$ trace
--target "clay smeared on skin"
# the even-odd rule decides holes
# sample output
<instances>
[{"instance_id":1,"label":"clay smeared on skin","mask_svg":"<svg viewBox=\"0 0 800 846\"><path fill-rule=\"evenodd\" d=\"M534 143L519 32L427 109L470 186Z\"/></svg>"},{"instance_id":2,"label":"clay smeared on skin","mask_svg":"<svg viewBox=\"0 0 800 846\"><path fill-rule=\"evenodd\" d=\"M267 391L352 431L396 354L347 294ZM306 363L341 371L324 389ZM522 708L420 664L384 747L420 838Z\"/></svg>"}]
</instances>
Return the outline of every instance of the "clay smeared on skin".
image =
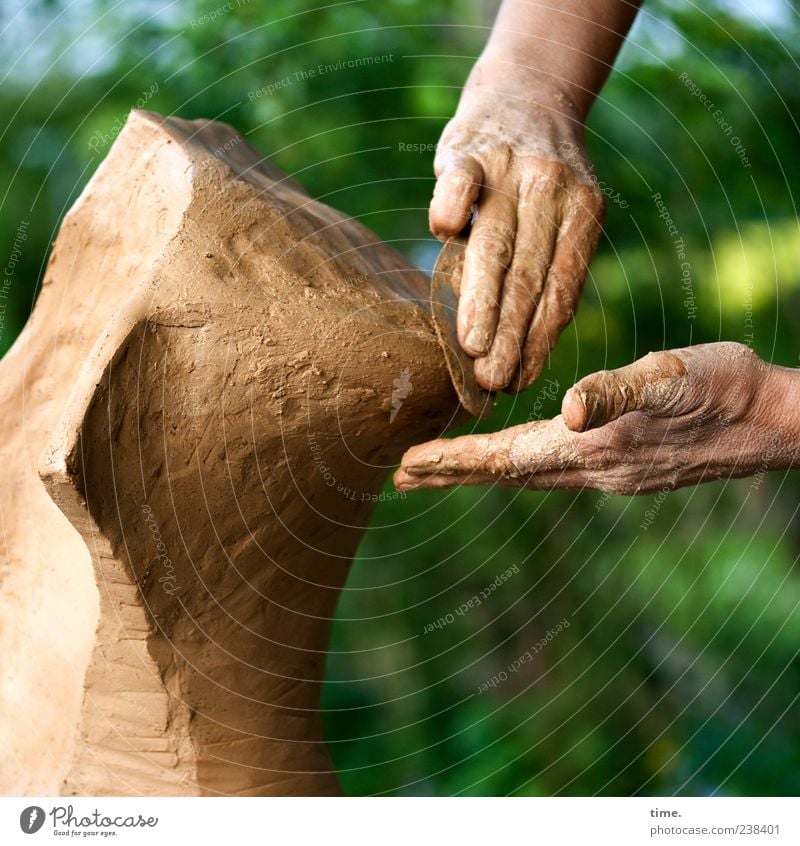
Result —
<instances>
[{"instance_id":1,"label":"clay smeared on skin","mask_svg":"<svg viewBox=\"0 0 800 846\"><path fill-rule=\"evenodd\" d=\"M225 125L135 112L62 226L31 322L0 367L0 402L10 431L3 487L6 505L3 557L9 563L0 594L3 669L0 678L0 792L20 794L332 794L340 789L324 744L319 699L331 619L352 558L385 477L407 446L438 435L463 418L431 325L428 278L358 223L313 200ZM411 388L397 400L396 380Z\"/></svg>"}]
</instances>

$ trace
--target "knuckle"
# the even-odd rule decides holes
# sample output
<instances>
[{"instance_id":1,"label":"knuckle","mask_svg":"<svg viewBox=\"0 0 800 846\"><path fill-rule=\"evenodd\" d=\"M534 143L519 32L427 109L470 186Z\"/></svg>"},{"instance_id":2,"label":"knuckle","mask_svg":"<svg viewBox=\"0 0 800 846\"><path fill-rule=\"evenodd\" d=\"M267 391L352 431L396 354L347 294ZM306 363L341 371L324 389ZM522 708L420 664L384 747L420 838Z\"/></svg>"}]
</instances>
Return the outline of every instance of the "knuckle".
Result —
<instances>
[{"instance_id":1,"label":"knuckle","mask_svg":"<svg viewBox=\"0 0 800 846\"><path fill-rule=\"evenodd\" d=\"M517 468L513 453L513 442L507 444L500 433L494 433L488 437L486 454L483 471L499 476L508 473L513 476Z\"/></svg>"},{"instance_id":2,"label":"knuckle","mask_svg":"<svg viewBox=\"0 0 800 846\"><path fill-rule=\"evenodd\" d=\"M522 342L531 322L532 316L541 300L542 286L541 281L534 276L521 275L509 270L503 288L501 303L501 314L504 318L498 328L498 336L507 334L515 339L515 343ZM500 351L510 357L512 352ZM507 333L500 331L507 329Z\"/></svg>"},{"instance_id":3,"label":"knuckle","mask_svg":"<svg viewBox=\"0 0 800 846\"><path fill-rule=\"evenodd\" d=\"M550 271L549 278L554 290L558 289L560 296L579 294L588 273L588 264L585 256L575 249L569 249L560 254L557 265Z\"/></svg>"},{"instance_id":4,"label":"knuckle","mask_svg":"<svg viewBox=\"0 0 800 846\"><path fill-rule=\"evenodd\" d=\"M555 159L551 160L538 160L532 168L532 177L539 182L546 182L558 187L563 187L570 172L570 168L564 163Z\"/></svg>"},{"instance_id":5,"label":"knuckle","mask_svg":"<svg viewBox=\"0 0 800 846\"><path fill-rule=\"evenodd\" d=\"M719 342L719 349L727 356L734 358L740 358L752 360L758 358L754 350L748 345L738 342Z\"/></svg>"},{"instance_id":6,"label":"knuckle","mask_svg":"<svg viewBox=\"0 0 800 846\"><path fill-rule=\"evenodd\" d=\"M445 185L452 190L466 191L476 186L476 184L473 173L463 166L455 166L444 171L439 178L440 183Z\"/></svg>"},{"instance_id":7,"label":"knuckle","mask_svg":"<svg viewBox=\"0 0 800 846\"><path fill-rule=\"evenodd\" d=\"M607 206L605 195L596 185L579 185L571 192L570 199L573 215L584 222L589 229L595 231L599 237L601 227L606 218Z\"/></svg>"},{"instance_id":8,"label":"knuckle","mask_svg":"<svg viewBox=\"0 0 800 846\"><path fill-rule=\"evenodd\" d=\"M470 240L470 244L477 252L479 256L491 259L505 266L510 264L513 254L513 234L507 226L494 222L486 222L474 232Z\"/></svg>"},{"instance_id":9,"label":"knuckle","mask_svg":"<svg viewBox=\"0 0 800 846\"><path fill-rule=\"evenodd\" d=\"M607 208L607 201L605 195L597 186L593 185L587 189L584 204L587 210L598 223L602 223L605 219Z\"/></svg>"},{"instance_id":10,"label":"knuckle","mask_svg":"<svg viewBox=\"0 0 800 846\"><path fill-rule=\"evenodd\" d=\"M676 351L668 350L666 351L648 353L645 359L649 359L658 365L658 374L660 378L679 379L687 374L687 369L686 364L682 356Z\"/></svg>"},{"instance_id":11,"label":"knuckle","mask_svg":"<svg viewBox=\"0 0 800 846\"><path fill-rule=\"evenodd\" d=\"M566 325L574 316L577 307L583 276L577 271L572 272L568 268L568 275L550 272L547 279L548 315L558 321L560 325Z\"/></svg>"},{"instance_id":12,"label":"knuckle","mask_svg":"<svg viewBox=\"0 0 800 846\"><path fill-rule=\"evenodd\" d=\"M521 279L528 280L532 279L541 280L546 273L550 257L550 250L540 246L517 244L514 253L511 271Z\"/></svg>"},{"instance_id":13,"label":"knuckle","mask_svg":"<svg viewBox=\"0 0 800 846\"><path fill-rule=\"evenodd\" d=\"M587 184L575 182L569 188L566 195L564 220L566 224L571 224L582 231L600 230L604 221L606 212L606 198L602 191L594 184Z\"/></svg>"},{"instance_id":14,"label":"knuckle","mask_svg":"<svg viewBox=\"0 0 800 846\"><path fill-rule=\"evenodd\" d=\"M610 410L615 418L620 416L625 413L628 409L634 407L636 403L636 399L635 392L630 384L618 378L616 374L611 373L604 384L605 400L605 407Z\"/></svg>"},{"instance_id":15,"label":"knuckle","mask_svg":"<svg viewBox=\"0 0 800 846\"><path fill-rule=\"evenodd\" d=\"M555 160L534 159L525 161L520 174L520 182L522 189L522 193L539 202L554 199L564 188L568 179L569 167L563 163Z\"/></svg>"}]
</instances>

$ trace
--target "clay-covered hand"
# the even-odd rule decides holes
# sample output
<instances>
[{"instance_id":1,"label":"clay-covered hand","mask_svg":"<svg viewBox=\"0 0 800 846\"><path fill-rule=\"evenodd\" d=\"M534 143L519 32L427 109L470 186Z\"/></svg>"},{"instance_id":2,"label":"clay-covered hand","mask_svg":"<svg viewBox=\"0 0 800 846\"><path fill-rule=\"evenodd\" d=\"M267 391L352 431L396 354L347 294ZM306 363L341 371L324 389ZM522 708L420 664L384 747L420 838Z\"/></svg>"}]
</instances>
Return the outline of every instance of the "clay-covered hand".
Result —
<instances>
[{"instance_id":1,"label":"clay-covered hand","mask_svg":"<svg viewBox=\"0 0 800 846\"><path fill-rule=\"evenodd\" d=\"M457 323L459 340L465 351L474 357L477 382L489 390L523 390L538 376L559 335L574 315L590 261L598 243L605 211L604 196L598 187L584 149L582 124L568 96L550 83L516 85L505 68L502 86L495 87L492 72L478 65L464 90L457 112L444 130L434 162L437 181L430 209L430 229L440 240L460 233L472 218L461 282Z\"/></svg>"},{"instance_id":2,"label":"clay-covered hand","mask_svg":"<svg viewBox=\"0 0 800 846\"><path fill-rule=\"evenodd\" d=\"M800 464L800 375L794 370L767 364L747 347L737 343L716 343L651 354L620 370L598 372L582 379L563 397L562 414L553 419L519 426L493 434L434 441L408 450L395 477L395 486L404 491L420 488L444 488L464 484L494 484L542 489L592 488L616 494L632 495L676 488L714 479L747 476L773 469L785 469Z\"/></svg>"}]
</instances>

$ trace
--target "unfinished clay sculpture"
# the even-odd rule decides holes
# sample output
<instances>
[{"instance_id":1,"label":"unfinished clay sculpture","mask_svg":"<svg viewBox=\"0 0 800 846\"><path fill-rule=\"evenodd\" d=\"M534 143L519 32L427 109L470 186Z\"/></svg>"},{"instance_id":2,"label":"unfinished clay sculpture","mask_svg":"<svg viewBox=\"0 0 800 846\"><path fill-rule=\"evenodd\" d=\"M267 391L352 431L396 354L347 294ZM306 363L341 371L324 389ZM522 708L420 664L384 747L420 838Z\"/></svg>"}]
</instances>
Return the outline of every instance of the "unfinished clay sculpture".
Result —
<instances>
[{"instance_id":1,"label":"unfinished clay sculpture","mask_svg":"<svg viewBox=\"0 0 800 846\"><path fill-rule=\"evenodd\" d=\"M360 224L311 198L225 125L135 112L61 227L31 321L0 366L0 405L6 426L0 602L0 791L21 794L219 795L332 794L340 789L322 737L319 696L331 619L353 555L383 481L408 445L440 435L460 414L427 307L430 280Z\"/></svg>"}]
</instances>

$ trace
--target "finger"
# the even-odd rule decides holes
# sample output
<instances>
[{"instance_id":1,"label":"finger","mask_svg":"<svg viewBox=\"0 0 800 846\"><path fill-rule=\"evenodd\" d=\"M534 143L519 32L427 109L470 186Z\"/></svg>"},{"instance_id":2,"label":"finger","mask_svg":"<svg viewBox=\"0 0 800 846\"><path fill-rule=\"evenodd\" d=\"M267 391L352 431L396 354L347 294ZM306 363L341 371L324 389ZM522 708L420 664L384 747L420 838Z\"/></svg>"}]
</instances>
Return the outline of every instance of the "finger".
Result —
<instances>
[{"instance_id":1,"label":"finger","mask_svg":"<svg viewBox=\"0 0 800 846\"><path fill-rule=\"evenodd\" d=\"M429 212L430 231L437 237L442 240L459 234L466 226L484 180L483 169L477 160L466 154L451 152L447 152L437 158L435 169L437 179Z\"/></svg>"},{"instance_id":2,"label":"finger","mask_svg":"<svg viewBox=\"0 0 800 846\"><path fill-rule=\"evenodd\" d=\"M401 461L401 469L410 476L441 475L465 476L474 473L496 477L510 469L508 458L510 444L514 436L512 429L496 433L465 436L449 439L440 439L413 447L406 452Z\"/></svg>"},{"instance_id":3,"label":"finger","mask_svg":"<svg viewBox=\"0 0 800 846\"><path fill-rule=\"evenodd\" d=\"M401 466L395 474L394 481L397 489L406 491L421 488L445 488L460 485L482 485L525 486L532 489L577 488L585 486L590 478L590 471L597 469L599 451L583 451L580 444L586 437L591 441L592 436L578 436L568 430L561 417L519 426L488 435L465 436L448 440L437 440L414 447L404 455Z\"/></svg>"},{"instance_id":4,"label":"finger","mask_svg":"<svg viewBox=\"0 0 800 846\"><path fill-rule=\"evenodd\" d=\"M517 210L517 236L511 266L502 287L500 315L491 348L488 355L475 361L475 373L478 383L488 390L501 390L507 386L521 362L524 342L534 313L541 296L553 252L560 223L562 183L559 170L540 173L531 188L521 200Z\"/></svg>"},{"instance_id":5,"label":"finger","mask_svg":"<svg viewBox=\"0 0 800 846\"><path fill-rule=\"evenodd\" d=\"M517 196L495 189L486 189L480 201L477 219L470 233L465 254L457 321L459 341L466 352L473 356L483 356L487 354L491 346L499 315L500 292L507 269L511 263L514 247Z\"/></svg>"},{"instance_id":6,"label":"finger","mask_svg":"<svg viewBox=\"0 0 800 846\"><path fill-rule=\"evenodd\" d=\"M566 393L562 405L562 413L566 424L570 430L580 432L602 426L632 411L666 412L681 395L687 370L683 360L672 352L656 352L648 355L632 364L616 370L596 372L581 380Z\"/></svg>"},{"instance_id":7,"label":"finger","mask_svg":"<svg viewBox=\"0 0 800 846\"><path fill-rule=\"evenodd\" d=\"M477 473L442 475L433 474L425 476L409 474L401 468L395 472L393 480L397 491L406 492L421 489L439 489L450 488L465 485L491 485L512 486L521 487L525 480Z\"/></svg>"},{"instance_id":8,"label":"finger","mask_svg":"<svg viewBox=\"0 0 800 846\"><path fill-rule=\"evenodd\" d=\"M579 186L574 192L571 206L562 225L556 244L541 300L535 314L525 342L522 363L516 377L515 390L522 391L537 378L564 328L570 323L576 311L591 259L596 249L602 229L604 205L602 192L588 186Z\"/></svg>"},{"instance_id":9,"label":"finger","mask_svg":"<svg viewBox=\"0 0 800 846\"><path fill-rule=\"evenodd\" d=\"M578 490L592 486L584 470L570 470L538 473L526 478L502 477L487 476L480 474L471 474L466 476L448 475L412 476L399 469L395 474L394 481L397 491L406 492L423 489L443 489L464 486L490 485L506 487L524 487L531 490Z\"/></svg>"},{"instance_id":10,"label":"finger","mask_svg":"<svg viewBox=\"0 0 800 846\"><path fill-rule=\"evenodd\" d=\"M569 431L560 416L553 419L517 426L495 433L436 440L410 448L403 457L400 468L405 475L401 477L454 476L462 479L473 475L481 477L520 479L535 473L587 468L589 464L579 444L580 437Z\"/></svg>"}]
</instances>

